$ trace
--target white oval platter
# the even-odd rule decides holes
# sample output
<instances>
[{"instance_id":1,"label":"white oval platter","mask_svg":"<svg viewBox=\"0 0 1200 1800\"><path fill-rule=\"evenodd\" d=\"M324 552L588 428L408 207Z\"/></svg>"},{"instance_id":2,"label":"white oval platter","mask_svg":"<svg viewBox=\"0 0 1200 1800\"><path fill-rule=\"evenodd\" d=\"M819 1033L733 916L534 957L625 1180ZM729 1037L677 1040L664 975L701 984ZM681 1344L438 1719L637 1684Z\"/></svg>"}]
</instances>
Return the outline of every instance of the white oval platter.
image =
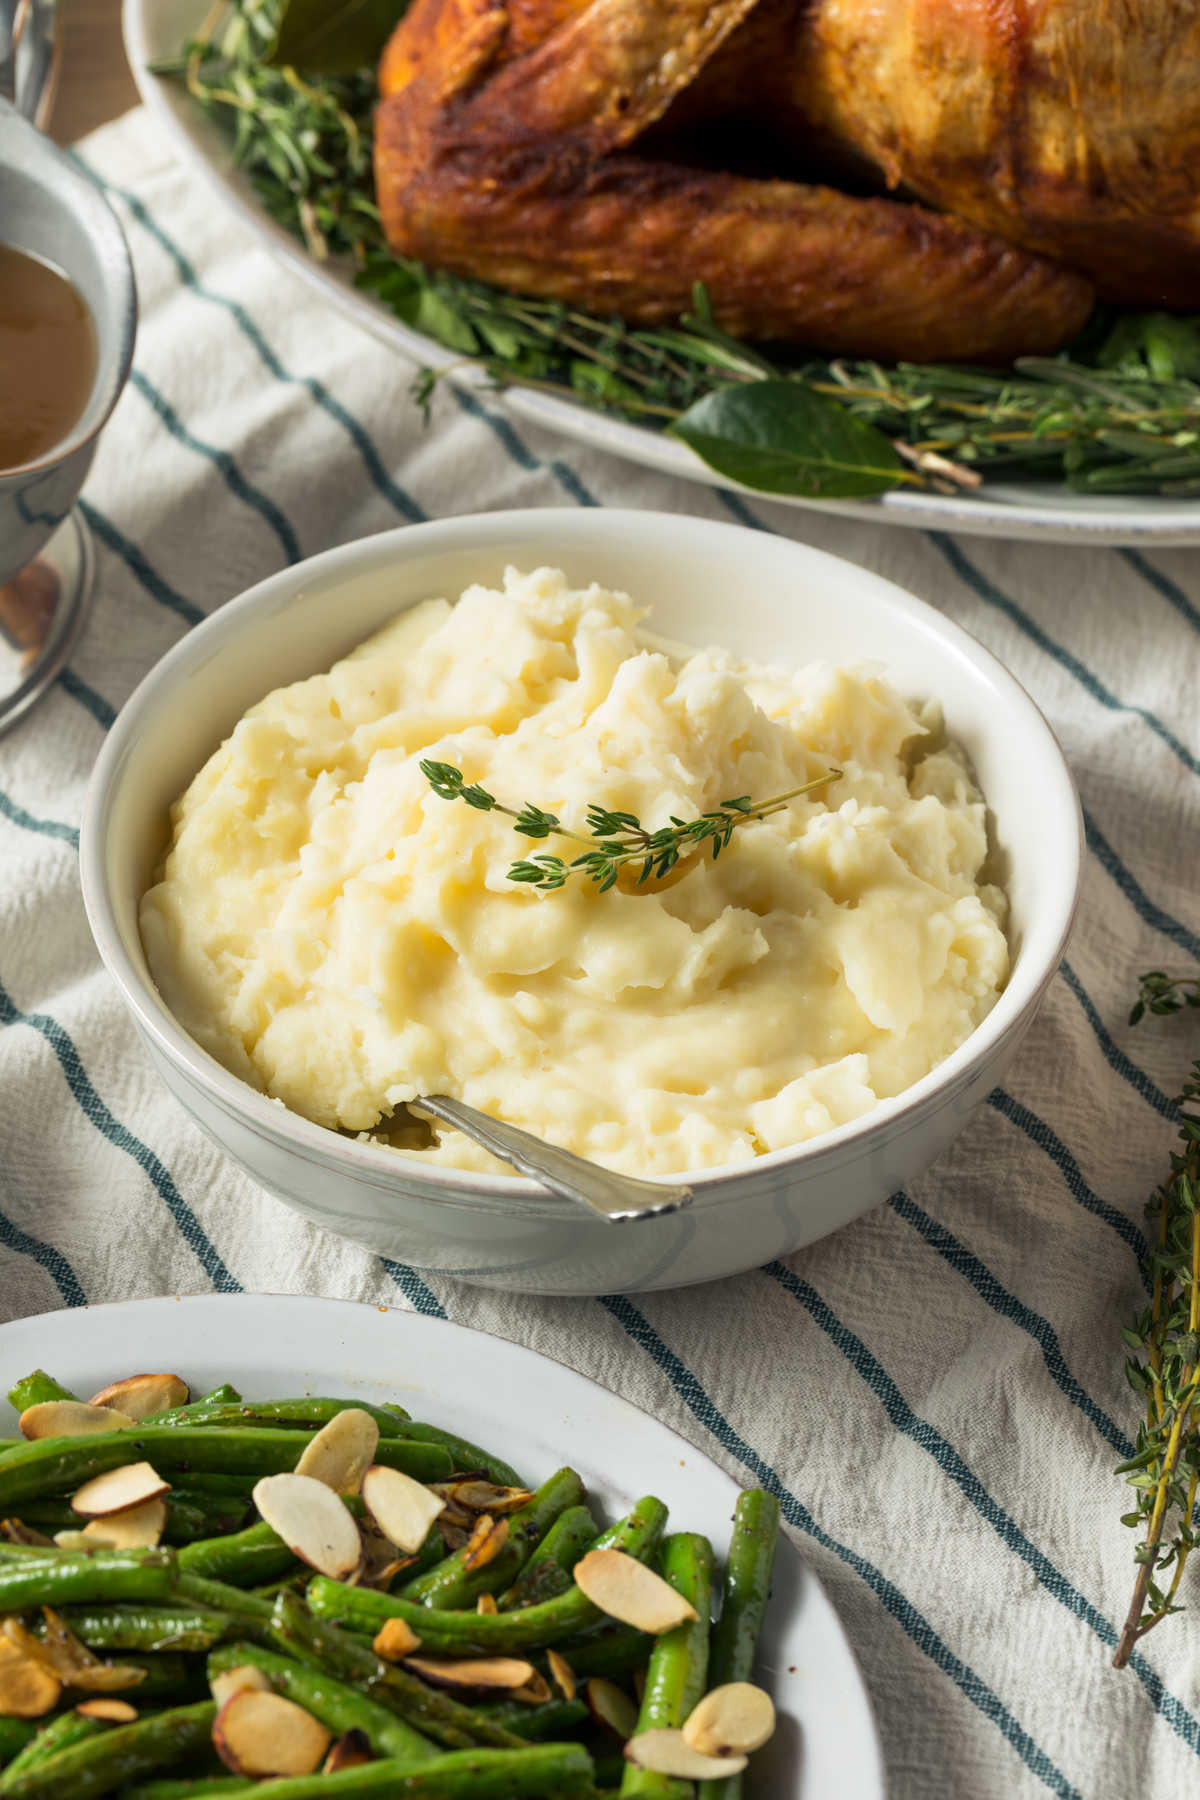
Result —
<instances>
[{"instance_id":1,"label":"white oval platter","mask_svg":"<svg viewBox=\"0 0 1200 1800\"><path fill-rule=\"evenodd\" d=\"M251 1399L316 1393L399 1404L499 1453L535 1480L570 1462L607 1518L618 1518L644 1493L655 1492L671 1507L671 1528L704 1531L723 1561L738 1486L711 1461L649 1415L584 1377L522 1346L424 1315L299 1295L199 1295L63 1310L0 1325L0 1393L38 1366L84 1396L114 1379L149 1368L176 1371L199 1393L229 1380ZM748 1800L884 1800L882 1762L869 1702L845 1635L816 1577L782 1537L761 1648L759 1678L772 1692L782 1721L774 1739L755 1759ZM15 1430L11 1408L1 1402L0 1436Z\"/></svg>"},{"instance_id":2,"label":"white oval platter","mask_svg":"<svg viewBox=\"0 0 1200 1800\"><path fill-rule=\"evenodd\" d=\"M294 237L269 216L246 179L231 164L228 142L187 94L181 82L153 74L153 65L173 58L210 12L210 0L124 0L124 34L129 59L141 97L166 131L181 159L199 174L265 246L322 293L332 306L419 367L443 368L456 363L455 381L471 380L458 355L401 322L374 297L355 289L346 270L312 260ZM1021 540L1087 544L1183 544L1200 542L1200 501L1137 496L1109 498L1073 494L1061 484L988 484L986 498L901 491L868 501L772 499L780 503L873 522ZM644 428L599 413L571 400L515 386L503 391L504 404L517 416L668 475L716 486L730 486L681 443Z\"/></svg>"}]
</instances>

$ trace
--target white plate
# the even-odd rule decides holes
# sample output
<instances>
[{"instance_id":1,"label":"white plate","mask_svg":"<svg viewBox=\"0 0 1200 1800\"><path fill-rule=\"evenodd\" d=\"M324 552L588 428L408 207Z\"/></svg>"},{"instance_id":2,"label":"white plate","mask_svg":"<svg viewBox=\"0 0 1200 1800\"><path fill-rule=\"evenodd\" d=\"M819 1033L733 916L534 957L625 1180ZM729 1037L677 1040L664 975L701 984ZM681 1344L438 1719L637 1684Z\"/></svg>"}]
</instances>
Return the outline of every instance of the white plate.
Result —
<instances>
[{"instance_id":1,"label":"white plate","mask_svg":"<svg viewBox=\"0 0 1200 1800\"><path fill-rule=\"evenodd\" d=\"M609 1519L622 1515L642 1493L656 1492L670 1505L672 1528L704 1531L723 1561L738 1487L709 1460L653 1418L587 1379L523 1347L443 1321L381 1307L296 1296L202 1295L58 1311L0 1326L0 1393L38 1366L83 1395L138 1369L171 1369L200 1393L229 1380L250 1397L279 1397L307 1392L402 1403L412 1412L497 1451L536 1480L569 1460ZM760 1677L773 1694L782 1721L773 1741L755 1760L753 1794L775 1800L884 1800L881 1757L870 1705L844 1633L816 1577L781 1538L761 1649ZM11 1409L4 1406L0 1435L14 1430Z\"/></svg>"},{"instance_id":2,"label":"white plate","mask_svg":"<svg viewBox=\"0 0 1200 1800\"><path fill-rule=\"evenodd\" d=\"M210 0L124 0L123 23L128 57L142 98L167 130L183 160L193 167L266 245L358 325L421 366L461 365L455 380L471 379L458 355L403 324L375 298L355 289L345 271L317 263L262 207L249 183L231 165L227 140L190 99L179 81L153 76L149 65L174 57L210 12ZM771 498L778 502L871 521L1003 538L1086 544L1180 544L1200 542L1200 502L1147 497L1110 498L1075 495L1059 484L989 484L986 499L899 491L868 502ZM579 403L515 386L505 391L505 403L518 416L667 474L716 486L729 486L683 444L646 429L595 412Z\"/></svg>"}]
</instances>

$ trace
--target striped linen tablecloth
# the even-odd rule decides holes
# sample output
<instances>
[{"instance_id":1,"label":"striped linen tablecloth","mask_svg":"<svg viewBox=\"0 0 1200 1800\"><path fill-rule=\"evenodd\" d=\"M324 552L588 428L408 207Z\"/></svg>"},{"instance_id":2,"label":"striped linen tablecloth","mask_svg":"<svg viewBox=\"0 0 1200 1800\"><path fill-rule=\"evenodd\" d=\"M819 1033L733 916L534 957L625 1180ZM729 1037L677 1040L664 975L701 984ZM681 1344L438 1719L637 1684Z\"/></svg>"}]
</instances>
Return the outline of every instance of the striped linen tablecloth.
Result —
<instances>
[{"instance_id":1,"label":"striped linen tablecloth","mask_svg":"<svg viewBox=\"0 0 1200 1800\"><path fill-rule=\"evenodd\" d=\"M1123 1488L1112 1473L1137 1425L1118 1328L1142 1300L1143 1201L1164 1170L1174 1135L1172 1095L1197 1044L1195 1016L1126 1026L1137 972L1200 960L1199 557L1188 551L1066 550L845 523L670 480L511 422L492 400L441 391L428 429L408 395L412 370L340 318L245 235L136 112L79 147L123 218L137 268L142 314L134 373L102 441L83 503L100 555L93 622L49 698L0 744L0 1303L4 1316L166 1292L284 1290L408 1306L521 1341L588 1374L668 1422L744 1482L764 1482L781 1496L787 1528L839 1607L877 1708L892 1795L990 1800L1050 1792L1074 1800L1171 1799L1200 1792L1200 1605L1163 1625L1122 1674L1109 1663L1134 1576ZM154 1076L95 953L80 901L76 846L86 779L115 712L152 663L222 602L290 561L401 522L490 507L634 504L748 522L850 557L930 599L1001 656L1049 714L1082 789L1089 849L1079 923L1060 975L1013 1072L934 1172L855 1225L789 1260L710 1288L596 1301L532 1300L425 1277L309 1227L251 1183L191 1125Z\"/></svg>"}]
</instances>

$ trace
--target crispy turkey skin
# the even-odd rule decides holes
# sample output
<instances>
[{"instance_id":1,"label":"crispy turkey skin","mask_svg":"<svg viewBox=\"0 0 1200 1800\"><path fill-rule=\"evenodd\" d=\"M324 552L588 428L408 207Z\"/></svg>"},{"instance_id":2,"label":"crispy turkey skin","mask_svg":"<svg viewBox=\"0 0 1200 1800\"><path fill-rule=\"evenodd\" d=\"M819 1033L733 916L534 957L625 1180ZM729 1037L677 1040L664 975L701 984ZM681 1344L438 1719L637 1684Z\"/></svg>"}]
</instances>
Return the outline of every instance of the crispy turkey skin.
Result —
<instances>
[{"instance_id":1,"label":"crispy turkey skin","mask_svg":"<svg viewBox=\"0 0 1200 1800\"><path fill-rule=\"evenodd\" d=\"M718 322L736 335L800 343L822 351L916 360L1002 361L1055 348L1075 334L1090 311L1094 290L1087 278L978 225L909 202L847 195L828 186L744 176L641 150L640 139L680 117L729 104L762 111L772 129L841 134L833 105L810 72L811 99L797 90L812 13L788 0L764 0L761 22L747 0L416 0L387 47L381 66L376 136L377 187L386 235L393 249L441 268L644 324L674 321L690 306L693 282L706 283Z\"/></svg>"}]
</instances>

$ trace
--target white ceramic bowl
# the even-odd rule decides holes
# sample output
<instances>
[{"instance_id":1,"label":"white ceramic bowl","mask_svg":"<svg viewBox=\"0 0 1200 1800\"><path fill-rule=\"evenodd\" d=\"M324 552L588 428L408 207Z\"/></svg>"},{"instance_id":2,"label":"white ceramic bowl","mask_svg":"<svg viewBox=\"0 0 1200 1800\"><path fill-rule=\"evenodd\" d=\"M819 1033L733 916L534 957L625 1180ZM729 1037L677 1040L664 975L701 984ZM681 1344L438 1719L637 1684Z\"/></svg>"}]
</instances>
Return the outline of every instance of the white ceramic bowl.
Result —
<instances>
[{"instance_id":1,"label":"white ceramic bowl","mask_svg":"<svg viewBox=\"0 0 1200 1800\"><path fill-rule=\"evenodd\" d=\"M312 1220L422 1269L519 1291L591 1294L697 1283L760 1265L841 1227L920 1174L949 1144L1013 1058L1062 955L1075 907L1081 862L1082 828L1073 781L1053 733L1027 694L991 655L932 608L871 573L788 540L691 517L614 510L542 510L465 517L402 529L336 549L268 579L191 632L142 682L114 724L94 771L82 824L81 861L85 905L98 946L161 1076L192 1117L259 1182ZM653 629L685 644L720 643L751 659L778 662L879 660L904 694L941 701L949 729L970 754L989 804L1011 908L1012 975L991 1014L953 1055L899 1097L806 1145L691 1177L696 1198L682 1214L612 1226L518 1178L422 1167L386 1149L340 1137L255 1092L205 1053L171 1016L150 977L137 928L138 903L166 841L168 807L246 709L270 689L323 670L399 610L435 593L453 597L471 582L495 583L507 564L562 567L573 582L597 581L653 604Z\"/></svg>"}]
</instances>

